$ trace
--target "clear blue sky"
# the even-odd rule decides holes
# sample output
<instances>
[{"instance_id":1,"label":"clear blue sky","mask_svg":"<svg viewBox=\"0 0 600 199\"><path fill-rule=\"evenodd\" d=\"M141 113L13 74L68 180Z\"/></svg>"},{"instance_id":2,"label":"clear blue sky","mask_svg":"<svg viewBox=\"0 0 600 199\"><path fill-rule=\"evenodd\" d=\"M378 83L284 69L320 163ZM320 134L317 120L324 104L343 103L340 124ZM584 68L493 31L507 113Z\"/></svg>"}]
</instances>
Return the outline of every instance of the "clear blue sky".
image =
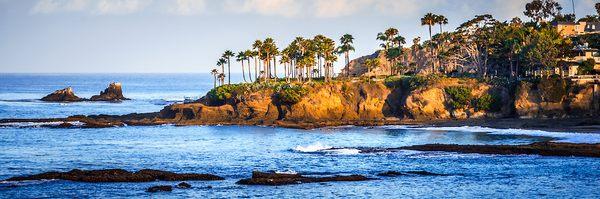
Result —
<instances>
[{"instance_id":1,"label":"clear blue sky","mask_svg":"<svg viewBox=\"0 0 600 199\"><path fill-rule=\"evenodd\" d=\"M351 57L369 54L379 47L375 35L389 27L395 27L410 41L417 36L427 37L426 27L421 27L419 19L428 12L446 15L451 22L445 29L453 29L459 24L477 14L489 13L502 20L507 20L515 16L521 16L526 0L0 0L0 73L13 72L54 73L159 73L163 72L178 73L204 73L211 69L222 52L228 48L236 52L249 48L253 41L269 36L274 38L279 46L285 46L296 36L311 37L319 33L337 39L344 33L354 34L356 51ZM596 13L593 6L595 0L575 0L578 16ZM565 12L572 12L570 0L560 0ZM237 65L231 70L240 71ZM339 62L335 68L342 67Z\"/></svg>"}]
</instances>

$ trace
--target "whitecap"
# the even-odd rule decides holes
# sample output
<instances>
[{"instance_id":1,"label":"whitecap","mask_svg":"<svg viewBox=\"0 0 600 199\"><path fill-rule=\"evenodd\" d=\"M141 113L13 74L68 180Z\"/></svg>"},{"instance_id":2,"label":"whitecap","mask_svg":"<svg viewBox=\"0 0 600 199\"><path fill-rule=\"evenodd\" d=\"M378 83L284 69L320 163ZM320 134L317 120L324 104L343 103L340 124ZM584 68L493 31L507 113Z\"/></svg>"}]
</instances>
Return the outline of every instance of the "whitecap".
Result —
<instances>
[{"instance_id":1,"label":"whitecap","mask_svg":"<svg viewBox=\"0 0 600 199\"><path fill-rule=\"evenodd\" d=\"M581 143L600 143L600 133L584 133L562 132L554 132L539 130L513 129L499 129L486 127L474 126L450 127L427 127L405 126L387 126L382 128L391 129L400 129L415 130L438 131L445 131L468 132L478 133L482 132L491 134L496 135L521 135L543 137L548 137L558 139L554 141L556 142Z\"/></svg>"},{"instance_id":2,"label":"whitecap","mask_svg":"<svg viewBox=\"0 0 600 199\"><path fill-rule=\"evenodd\" d=\"M32 127L51 126L57 126L62 124L64 123L66 123L61 121L57 121L55 122L14 122L4 123L0 123L0 126L9 127L15 127L19 128ZM69 122L65 122L74 126L83 126L86 124L85 123L78 121L69 121Z\"/></svg>"},{"instance_id":3,"label":"whitecap","mask_svg":"<svg viewBox=\"0 0 600 199\"><path fill-rule=\"evenodd\" d=\"M319 142L306 146L297 146L292 150L299 152L309 153L313 152L317 152L333 148L330 146L324 145Z\"/></svg>"}]
</instances>

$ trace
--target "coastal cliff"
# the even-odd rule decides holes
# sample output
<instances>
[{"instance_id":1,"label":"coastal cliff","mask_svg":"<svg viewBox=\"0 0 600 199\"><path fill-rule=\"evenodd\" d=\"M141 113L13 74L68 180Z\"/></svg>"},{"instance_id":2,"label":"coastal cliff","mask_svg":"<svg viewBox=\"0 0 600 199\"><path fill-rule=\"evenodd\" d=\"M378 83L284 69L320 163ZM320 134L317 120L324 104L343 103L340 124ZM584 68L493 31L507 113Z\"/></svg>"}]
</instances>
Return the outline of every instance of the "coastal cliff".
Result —
<instances>
[{"instance_id":1,"label":"coastal cliff","mask_svg":"<svg viewBox=\"0 0 600 199\"><path fill-rule=\"evenodd\" d=\"M537 83L523 82L513 85L479 81L475 79L420 77L402 77L376 81L361 80L291 85L283 84L249 84L224 86L214 90L197 102L167 106L160 113L158 117L161 121L183 125L209 124L275 125L282 126L308 128L324 126L349 125L374 125L393 124L405 121L460 120L490 118L547 118L588 117L592 110L593 98L592 85L569 85L563 80L564 90L540 89L549 85L555 85L557 80L543 80ZM558 95L559 99L548 97Z\"/></svg>"}]
</instances>

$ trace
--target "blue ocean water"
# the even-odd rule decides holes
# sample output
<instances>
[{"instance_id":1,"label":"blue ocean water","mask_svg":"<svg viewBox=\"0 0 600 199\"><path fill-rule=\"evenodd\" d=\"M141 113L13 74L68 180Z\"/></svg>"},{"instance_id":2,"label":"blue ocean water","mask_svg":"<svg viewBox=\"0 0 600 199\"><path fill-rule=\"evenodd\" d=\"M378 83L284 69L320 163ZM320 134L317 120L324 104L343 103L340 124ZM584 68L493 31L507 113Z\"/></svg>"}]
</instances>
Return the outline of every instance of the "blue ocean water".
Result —
<instances>
[{"instance_id":1,"label":"blue ocean water","mask_svg":"<svg viewBox=\"0 0 600 199\"><path fill-rule=\"evenodd\" d=\"M474 127L448 128L412 128L404 126L366 127L345 127L302 130L266 127L224 126L150 126L95 129L64 129L8 127L0 128L0 179L49 171L67 171L75 168L84 169L124 168L131 171L147 168L181 172L211 173L226 177L224 181L208 182L192 181L193 189L176 189L170 193L146 193L146 187L162 184L172 185L178 182L124 183L84 183L61 181L0 182L0 198L231 198L600 198L600 159L571 157L547 157L527 155L513 155L509 156L406 151L369 154L357 154L357 147L396 147L432 143L477 144L522 144L554 138L560 141L597 142L600 138L598 134L555 133L514 129L502 130ZM36 74L0 74L0 118L22 118L61 117L77 114L119 114L158 111L167 104L202 95L212 87L212 76L195 74L144 75L136 74L58 74L54 75ZM295 172L308 175L362 174L375 178L377 173L390 170L401 171L422 170L450 175L446 176L405 176L362 182L340 182L305 184L274 187L235 185L238 179L250 177L252 170ZM89 97L103 89L111 81L122 81L125 96L134 100L121 103L43 103L35 100L57 89L71 85L80 97Z\"/></svg>"}]
</instances>

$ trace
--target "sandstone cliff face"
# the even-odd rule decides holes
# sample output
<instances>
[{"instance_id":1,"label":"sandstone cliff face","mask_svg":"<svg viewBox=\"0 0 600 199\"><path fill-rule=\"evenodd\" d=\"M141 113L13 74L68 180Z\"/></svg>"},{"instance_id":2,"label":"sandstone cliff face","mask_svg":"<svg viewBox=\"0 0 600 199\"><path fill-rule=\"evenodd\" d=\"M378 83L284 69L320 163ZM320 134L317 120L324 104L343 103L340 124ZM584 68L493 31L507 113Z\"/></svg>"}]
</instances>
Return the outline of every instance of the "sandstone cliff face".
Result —
<instances>
[{"instance_id":1,"label":"sandstone cliff face","mask_svg":"<svg viewBox=\"0 0 600 199\"><path fill-rule=\"evenodd\" d=\"M298 123L325 122L341 123L355 121L376 121L385 119L384 108L387 103L384 97L390 94L391 90L381 83L337 83L335 84L318 85L313 89L297 103L292 105L281 104L274 96L274 92L266 90L245 94L235 97L240 100L230 100L227 104L220 106L209 106L201 102L186 104L178 104L167 107L161 111L160 118L183 124L246 124L269 125L281 122Z\"/></svg>"},{"instance_id":2,"label":"sandstone cliff face","mask_svg":"<svg viewBox=\"0 0 600 199\"><path fill-rule=\"evenodd\" d=\"M538 83L521 82L518 87L515 96L515 109L518 116L522 118L554 118L577 117L584 117L593 115L597 111L598 101L598 96L594 97L594 90L599 93L598 89L594 89L594 85L588 84L579 85L577 84L566 82L566 80L556 80L551 79L543 80Z\"/></svg>"},{"instance_id":3,"label":"sandstone cliff face","mask_svg":"<svg viewBox=\"0 0 600 199\"><path fill-rule=\"evenodd\" d=\"M75 95L71 87L67 87L67 88L59 90L57 90L54 92L46 96L41 99L42 101L55 102L73 102L82 101L85 99L79 97Z\"/></svg>"},{"instance_id":4,"label":"sandstone cliff face","mask_svg":"<svg viewBox=\"0 0 600 199\"><path fill-rule=\"evenodd\" d=\"M393 86L383 81L369 82L341 82L307 85L308 91L296 104L282 104L276 95L277 91L266 89L253 92L236 93L221 106L209 106L206 100L193 103L171 105L162 110L158 118L162 122L186 125L193 124L202 124L275 125L308 128L331 125L366 124L366 125L391 124L403 119L424 120L436 120L513 117L515 116L536 118L547 117L562 117L566 114L580 116L590 112L593 87L572 86L566 91L550 89L542 92L539 87L551 87L551 84L542 84L522 83L517 86L516 93L503 86L494 85L471 79L443 78L412 89L404 83ZM469 91L465 106L456 107L454 96L450 95L447 89L453 87L461 87ZM481 104L482 99L488 99L487 104Z\"/></svg>"}]
</instances>

